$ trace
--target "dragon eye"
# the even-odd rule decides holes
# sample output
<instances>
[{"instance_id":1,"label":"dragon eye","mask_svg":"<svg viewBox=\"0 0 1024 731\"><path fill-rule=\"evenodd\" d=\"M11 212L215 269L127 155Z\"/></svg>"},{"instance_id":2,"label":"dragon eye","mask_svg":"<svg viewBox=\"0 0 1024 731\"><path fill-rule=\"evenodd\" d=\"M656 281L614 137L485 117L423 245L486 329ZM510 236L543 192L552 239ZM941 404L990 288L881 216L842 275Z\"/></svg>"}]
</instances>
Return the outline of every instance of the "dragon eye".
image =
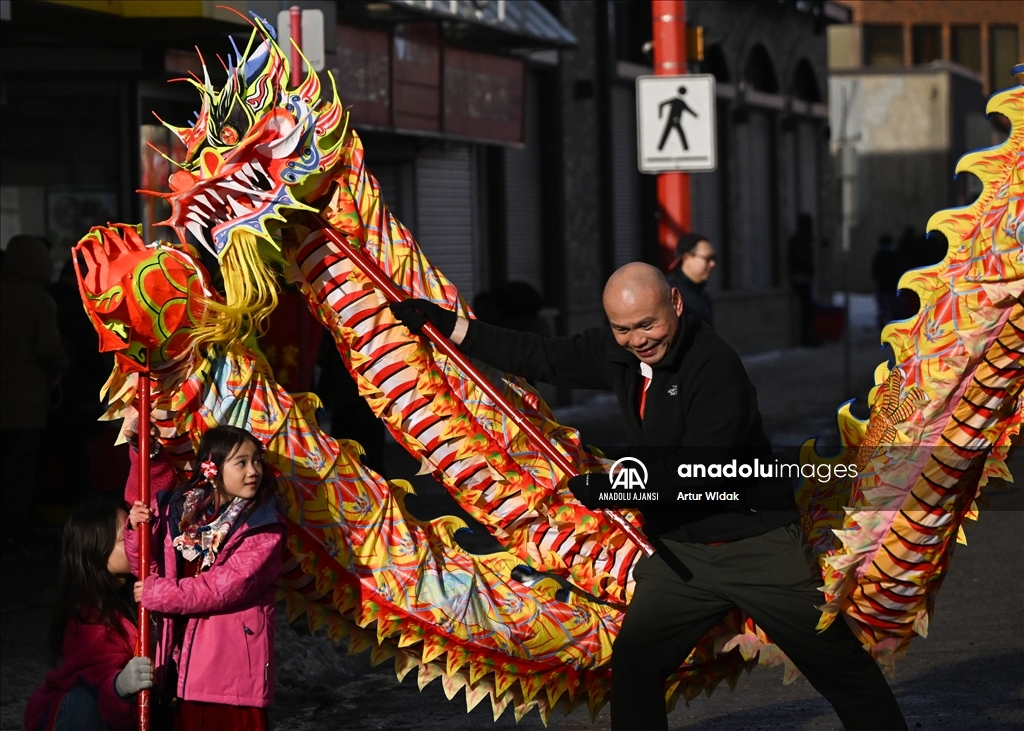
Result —
<instances>
[{"instance_id":1,"label":"dragon eye","mask_svg":"<svg viewBox=\"0 0 1024 731\"><path fill-rule=\"evenodd\" d=\"M226 125L220 130L220 139L224 144L233 145L237 143L239 139L238 131L232 126Z\"/></svg>"}]
</instances>

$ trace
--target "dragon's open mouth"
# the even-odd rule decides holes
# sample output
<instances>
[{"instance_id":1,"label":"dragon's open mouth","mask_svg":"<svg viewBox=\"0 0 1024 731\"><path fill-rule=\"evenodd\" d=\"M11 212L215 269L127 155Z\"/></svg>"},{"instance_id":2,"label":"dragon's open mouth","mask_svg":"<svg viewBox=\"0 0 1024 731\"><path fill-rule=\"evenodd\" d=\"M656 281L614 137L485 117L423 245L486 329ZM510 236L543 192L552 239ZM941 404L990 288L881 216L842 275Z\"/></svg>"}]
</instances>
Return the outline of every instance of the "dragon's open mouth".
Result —
<instances>
[{"instance_id":1,"label":"dragon's open mouth","mask_svg":"<svg viewBox=\"0 0 1024 731\"><path fill-rule=\"evenodd\" d=\"M275 185L258 159L242 164L233 174L200 183L189 192L195 205L187 206L184 227L204 245L212 250L219 250L224 247L216 245L219 238L227 236L226 228L266 214L275 202L281 202L284 185Z\"/></svg>"},{"instance_id":2,"label":"dragon's open mouth","mask_svg":"<svg viewBox=\"0 0 1024 731\"><path fill-rule=\"evenodd\" d=\"M239 227L265 239L271 237L266 225L270 219L284 220L284 210L307 208L289 192L299 179L298 174L313 170L318 160L312 140L316 128L311 124L297 123L290 112L277 109L252 129L246 139L230 150L224 151L208 147L200 150L195 156L190 167L179 170L169 178L170 193L155 193L171 201L171 216L159 225L173 225L183 242L186 230L218 258L228 246L230 232ZM302 152L308 153L310 160L303 162Z\"/></svg>"}]
</instances>

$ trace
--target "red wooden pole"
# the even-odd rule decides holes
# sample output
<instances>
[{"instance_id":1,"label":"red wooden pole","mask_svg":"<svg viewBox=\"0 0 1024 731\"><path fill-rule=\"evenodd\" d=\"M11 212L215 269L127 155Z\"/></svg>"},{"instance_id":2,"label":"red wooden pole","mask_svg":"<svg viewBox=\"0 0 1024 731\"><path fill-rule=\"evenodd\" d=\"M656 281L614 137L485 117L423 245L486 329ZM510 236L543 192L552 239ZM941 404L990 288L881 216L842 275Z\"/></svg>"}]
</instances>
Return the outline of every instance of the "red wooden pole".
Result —
<instances>
[{"instance_id":1,"label":"red wooden pole","mask_svg":"<svg viewBox=\"0 0 1024 731\"><path fill-rule=\"evenodd\" d=\"M138 450L139 454L138 491L138 499L147 506L150 504L150 451L151 447L150 426L150 373L146 370L138 374ZM150 629L149 612L139 602L138 609L138 628L136 656L150 656ZM139 531L139 557L138 576L140 581L144 581L149 574L150 560L150 525L147 524L144 529ZM143 690L138 693L138 719L140 731L149 731L150 691Z\"/></svg>"},{"instance_id":2,"label":"red wooden pole","mask_svg":"<svg viewBox=\"0 0 1024 731\"><path fill-rule=\"evenodd\" d=\"M485 377L473 366L469 358L462 354L452 342L428 322L424 326L423 331L440 351L453 360L461 371L468 377L521 429L525 432L537 448L550 458L568 478L580 474L564 455L553 446L525 416ZM311 214L313 219L333 242L342 247L361 270L385 295L390 302L400 302L406 299L405 293L368 257L359 249L350 245L319 215ZM641 532L617 512L605 509L604 514L638 546L648 555L653 555L655 549Z\"/></svg>"},{"instance_id":3,"label":"red wooden pole","mask_svg":"<svg viewBox=\"0 0 1024 731\"><path fill-rule=\"evenodd\" d=\"M684 0L652 0L652 15L654 75L677 75L687 73L687 32ZM675 258L677 244L681 234L689 231L691 226L690 183L688 174L679 172L666 172L658 175L657 183L659 210L659 244L662 265L665 269Z\"/></svg>"},{"instance_id":4,"label":"red wooden pole","mask_svg":"<svg viewBox=\"0 0 1024 731\"><path fill-rule=\"evenodd\" d=\"M302 42L301 9L297 6L291 6L289 10L289 25L291 43L290 46L290 83L293 88L298 87L302 81L302 61L299 52Z\"/></svg>"}]
</instances>

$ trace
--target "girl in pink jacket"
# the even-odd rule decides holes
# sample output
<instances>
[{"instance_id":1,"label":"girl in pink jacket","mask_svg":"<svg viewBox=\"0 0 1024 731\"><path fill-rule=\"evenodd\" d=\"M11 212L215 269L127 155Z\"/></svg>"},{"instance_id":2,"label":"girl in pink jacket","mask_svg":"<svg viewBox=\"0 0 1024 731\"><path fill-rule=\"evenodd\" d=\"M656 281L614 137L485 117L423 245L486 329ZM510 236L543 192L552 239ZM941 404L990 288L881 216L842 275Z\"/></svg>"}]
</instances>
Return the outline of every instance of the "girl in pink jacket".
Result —
<instances>
[{"instance_id":1,"label":"girl in pink jacket","mask_svg":"<svg viewBox=\"0 0 1024 731\"><path fill-rule=\"evenodd\" d=\"M167 684L176 671L176 727L182 730L218 728L256 731L268 728L266 709L271 705L274 685L274 627L276 587L282 571L285 528L272 489L273 479L263 464L262 445L248 432L234 426L218 426L205 434L198 449L194 476L176 489L160 491L152 508L135 501L128 520L133 529L148 522L153 532L153 573L143 582L135 583L135 597L144 607L166 617L158 631L157 674ZM131 559L137 557L137 530L126 533L126 548ZM166 467L156 464L152 482L159 482Z\"/></svg>"}]
</instances>

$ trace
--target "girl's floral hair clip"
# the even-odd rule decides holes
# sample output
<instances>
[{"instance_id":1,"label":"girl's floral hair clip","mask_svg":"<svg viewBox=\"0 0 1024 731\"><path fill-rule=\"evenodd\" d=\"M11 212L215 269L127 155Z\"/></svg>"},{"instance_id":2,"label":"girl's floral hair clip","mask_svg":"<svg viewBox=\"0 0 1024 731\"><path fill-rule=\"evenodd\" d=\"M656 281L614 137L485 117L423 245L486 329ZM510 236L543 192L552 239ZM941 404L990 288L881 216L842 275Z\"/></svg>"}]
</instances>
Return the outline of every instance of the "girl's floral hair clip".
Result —
<instances>
[{"instance_id":1,"label":"girl's floral hair clip","mask_svg":"<svg viewBox=\"0 0 1024 731\"><path fill-rule=\"evenodd\" d=\"M211 483L218 473L218 469L215 463L212 460L208 460L201 463L200 468L207 482Z\"/></svg>"}]
</instances>

